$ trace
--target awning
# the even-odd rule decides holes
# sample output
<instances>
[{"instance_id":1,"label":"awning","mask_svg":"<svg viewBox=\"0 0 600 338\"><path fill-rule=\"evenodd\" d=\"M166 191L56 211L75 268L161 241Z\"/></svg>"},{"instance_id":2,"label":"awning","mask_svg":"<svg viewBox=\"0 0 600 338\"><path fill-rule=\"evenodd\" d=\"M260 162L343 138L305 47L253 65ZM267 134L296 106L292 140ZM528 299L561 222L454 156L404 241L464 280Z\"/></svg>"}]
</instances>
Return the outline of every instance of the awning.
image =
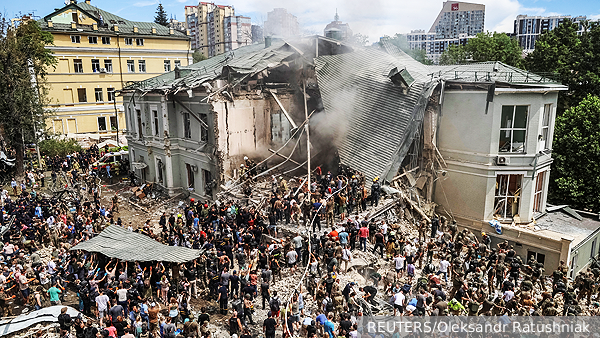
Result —
<instances>
[{"instance_id":1,"label":"awning","mask_svg":"<svg viewBox=\"0 0 600 338\"><path fill-rule=\"evenodd\" d=\"M116 225L111 225L94 238L80 243L70 249L101 253L109 257L127 261L138 261L142 262L151 261L161 261L181 263L191 261L200 256L201 251L182 247L164 245L145 235L135 232L131 232L126 229Z\"/></svg>"},{"instance_id":2,"label":"awning","mask_svg":"<svg viewBox=\"0 0 600 338\"><path fill-rule=\"evenodd\" d=\"M58 317L61 313L61 309L66 306L60 305L56 305L48 307L22 315L16 317L12 319L0 322L0 336L4 336L27 328L42 322L58 322ZM67 313L73 318L77 317L80 313L76 310L67 306Z\"/></svg>"},{"instance_id":3,"label":"awning","mask_svg":"<svg viewBox=\"0 0 600 338\"><path fill-rule=\"evenodd\" d=\"M133 162L132 161L131 166L134 170L140 170L146 168L148 165L146 163L140 162Z\"/></svg>"},{"instance_id":4,"label":"awning","mask_svg":"<svg viewBox=\"0 0 600 338\"><path fill-rule=\"evenodd\" d=\"M117 147L118 145L117 141L111 140L106 140L98 144L97 145L98 148L101 149L105 147L107 144L110 147Z\"/></svg>"}]
</instances>

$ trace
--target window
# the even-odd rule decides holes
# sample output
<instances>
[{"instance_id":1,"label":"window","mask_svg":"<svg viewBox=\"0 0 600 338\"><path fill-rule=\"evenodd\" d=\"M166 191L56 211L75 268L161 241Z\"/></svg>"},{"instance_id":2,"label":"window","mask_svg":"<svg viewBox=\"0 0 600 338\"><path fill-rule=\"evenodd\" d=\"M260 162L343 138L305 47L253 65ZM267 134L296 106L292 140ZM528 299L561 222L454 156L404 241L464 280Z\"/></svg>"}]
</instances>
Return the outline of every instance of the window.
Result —
<instances>
[{"instance_id":1,"label":"window","mask_svg":"<svg viewBox=\"0 0 600 338\"><path fill-rule=\"evenodd\" d=\"M116 116L110 116L110 126L112 131L116 131L118 128L118 121Z\"/></svg>"},{"instance_id":2,"label":"window","mask_svg":"<svg viewBox=\"0 0 600 338\"><path fill-rule=\"evenodd\" d=\"M146 67L145 60L139 60L138 63L138 68L140 73L145 73L146 71Z\"/></svg>"},{"instance_id":3,"label":"window","mask_svg":"<svg viewBox=\"0 0 600 338\"><path fill-rule=\"evenodd\" d=\"M533 211L535 212L539 212L539 213L543 212L543 191L545 183L546 170L537 174L535 189L534 196L534 204Z\"/></svg>"},{"instance_id":4,"label":"window","mask_svg":"<svg viewBox=\"0 0 600 338\"><path fill-rule=\"evenodd\" d=\"M107 88L107 101L109 102L113 102L115 98L115 94L114 90L116 90L113 88Z\"/></svg>"},{"instance_id":5,"label":"window","mask_svg":"<svg viewBox=\"0 0 600 338\"><path fill-rule=\"evenodd\" d=\"M96 36L88 36L88 40L90 44L97 44L98 42L98 37Z\"/></svg>"},{"instance_id":6,"label":"window","mask_svg":"<svg viewBox=\"0 0 600 338\"><path fill-rule=\"evenodd\" d=\"M131 38L124 38L125 44L126 45L133 45L133 39Z\"/></svg>"},{"instance_id":7,"label":"window","mask_svg":"<svg viewBox=\"0 0 600 338\"><path fill-rule=\"evenodd\" d=\"M508 174L504 175L497 175L496 179L495 200L494 216L504 219L510 219L514 216L519 214L519 206L521 191L521 184L523 175L518 174Z\"/></svg>"},{"instance_id":8,"label":"window","mask_svg":"<svg viewBox=\"0 0 600 338\"><path fill-rule=\"evenodd\" d=\"M596 254L596 246L597 238L595 238L592 243L590 255L590 258L595 258Z\"/></svg>"},{"instance_id":9,"label":"window","mask_svg":"<svg viewBox=\"0 0 600 338\"><path fill-rule=\"evenodd\" d=\"M76 35L72 35L71 38L72 43L80 43L80 36Z\"/></svg>"},{"instance_id":10,"label":"window","mask_svg":"<svg viewBox=\"0 0 600 338\"><path fill-rule=\"evenodd\" d=\"M105 131L107 130L106 119L106 118L102 116L97 118L98 122L98 130L101 131Z\"/></svg>"},{"instance_id":11,"label":"window","mask_svg":"<svg viewBox=\"0 0 600 338\"><path fill-rule=\"evenodd\" d=\"M103 102L103 93L102 88L95 88L95 98L96 102Z\"/></svg>"},{"instance_id":12,"label":"window","mask_svg":"<svg viewBox=\"0 0 600 338\"><path fill-rule=\"evenodd\" d=\"M191 164L186 163L187 178L188 188L189 190L193 190L195 185L195 181L194 172Z\"/></svg>"},{"instance_id":13,"label":"window","mask_svg":"<svg viewBox=\"0 0 600 338\"><path fill-rule=\"evenodd\" d=\"M550 148L550 140L548 139L549 135L549 129L551 113L551 104L545 104L544 106L544 110L542 118L542 128L540 138L540 143L541 141L540 147L542 150L546 150Z\"/></svg>"},{"instance_id":14,"label":"window","mask_svg":"<svg viewBox=\"0 0 600 338\"><path fill-rule=\"evenodd\" d=\"M138 132L138 138L141 139L142 139L143 135L143 128L142 123L141 112L138 108L136 111L137 118Z\"/></svg>"},{"instance_id":15,"label":"window","mask_svg":"<svg viewBox=\"0 0 600 338\"><path fill-rule=\"evenodd\" d=\"M201 125L200 128L201 133L200 134L200 140L204 142L207 142L208 140L208 119L207 114L199 114L200 118L200 119L203 123L199 124Z\"/></svg>"},{"instance_id":16,"label":"window","mask_svg":"<svg viewBox=\"0 0 600 338\"><path fill-rule=\"evenodd\" d=\"M143 46L144 44L144 39L142 38L136 38L136 45L139 46Z\"/></svg>"},{"instance_id":17,"label":"window","mask_svg":"<svg viewBox=\"0 0 600 338\"><path fill-rule=\"evenodd\" d=\"M135 71L135 65L133 60L127 60L127 68L129 73L134 73Z\"/></svg>"},{"instance_id":18,"label":"window","mask_svg":"<svg viewBox=\"0 0 600 338\"><path fill-rule=\"evenodd\" d=\"M86 89L84 88L79 88L77 89L78 95L78 102L87 102Z\"/></svg>"},{"instance_id":19,"label":"window","mask_svg":"<svg viewBox=\"0 0 600 338\"><path fill-rule=\"evenodd\" d=\"M105 68L108 73L112 73L113 72L112 61L113 60L104 60L104 64Z\"/></svg>"},{"instance_id":20,"label":"window","mask_svg":"<svg viewBox=\"0 0 600 338\"><path fill-rule=\"evenodd\" d=\"M190 114L186 112L187 113L183 113L183 118L184 134L184 138L186 138L190 139L191 137L191 125Z\"/></svg>"},{"instance_id":21,"label":"window","mask_svg":"<svg viewBox=\"0 0 600 338\"><path fill-rule=\"evenodd\" d=\"M204 181L204 194L208 196L212 196L212 176L210 171L202 169L204 170L202 170Z\"/></svg>"},{"instance_id":22,"label":"window","mask_svg":"<svg viewBox=\"0 0 600 338\"><path fill-rule=\"evenodd\" d=\"M544 264L545 262L545 254L543 254L528 250L527 255L527 261L529 261L532 257L539 263Z\"/></svg>"},{"instance_id":23,"label":"window","mask_svg":"<svg viewBox=\"0 0 600 338\"><path fill-rule=\"evenodd\" d=\"M158 112L155 110L152 111L154 123L154 135L156 136L160 136L159 133L159 121Z\"/></svg>"},{"instance_id":24,"label":"window","mask_svg":"<svg viewBox=\"0 0 600 338\"><path fill-rule=\"evenodd\" d=\"M171 71L171 64L170 60L164 60L164 71L167 72Z\"/></svg>"},{"instance_id":25,"label":"window","mask_svg":"<svg viewBox=\"0 0 600 338\"><path fill-rule=\"evenodd\" d=\"M74 65L74 72L77 73L83 73L83 67L82 60L80 59L74 59L73 63Z\"/></svg>"},{"instance_id":26,"label":"window","mask_svg":"<svg viewBox=\"0 0 600 338\"><path fill-rule=\"evenodd\" d=\"M99 72L100 70L100 60L96 59L92 59L91 61L92 67L92 72Z\"/></svg>"},{"instance_id":27,"label":"window","mask_svg":"<svg viewBox=\"0 0 600 338\"><path fill-rule=\"evenodd\" d=\"M174 66L177 67L181 67L181 61L179 60L174 60Z\"/></svg>"},{"instance_id":28,"label":"window","mask_svg":"<svg viewBox=\"0 0 600 338\"><path fill-rule=\"evenodd\" d=\"M504 152L521 153L525 152L525 143L527 123L527 118L528 106L503 106L502 109L500 133L499 152Z\"/></svg>"},{"instance_id":29,"label":"window","mask_svg":"<svg viewBox=\"0 0 600 338\"><path fill-rule=\"evenodd\" d=\"M104 36L100 39L102 40L102 44L109 45L111 40L111 38L109 37Z\"/></svg>"}]
</instances>

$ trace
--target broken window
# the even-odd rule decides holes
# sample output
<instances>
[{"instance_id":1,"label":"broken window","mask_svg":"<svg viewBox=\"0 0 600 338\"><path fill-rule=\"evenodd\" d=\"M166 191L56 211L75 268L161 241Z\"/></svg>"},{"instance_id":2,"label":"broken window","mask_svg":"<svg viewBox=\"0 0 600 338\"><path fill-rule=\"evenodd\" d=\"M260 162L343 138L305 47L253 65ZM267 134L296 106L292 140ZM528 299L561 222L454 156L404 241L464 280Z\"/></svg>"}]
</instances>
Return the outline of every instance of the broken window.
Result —
<instances>
[{"instance_id":1,"label":"broken window","mask_svg":"<svg viewBox=\"0 0 600 338\"><path fill-rule=\"evenodd\" d=\"M136 112L137 117L138 133L138 138L141 140L143 137L143 128L142 123L141 110L137 109Z\"/></svg>"},{"instance_id":2,"label":"broken window","mask_svg":"<svg viewBox=\"0 0 600 338\"><path fill-rule=\"evenodd\" d=\"M195 185L195 181L194 172L191 164L186 163L187 179L188 189L193 190Z\"/></svg>"},{"instance_id":3,"label":"broken window","mask_svg":"<svg viewBox=\"0 0 600 338\"><path fill-rule=\"evenodd\" d=\"M190 139L191 137L191 125L190 114L186 112L187 113L183 113L183 118L184 134L184 138L186 138Z\"/></svg>"},{"instance_id":4,"label":"broken window","mask_svg":"<svg viewBox=\"0 0 600 338\"><path fill-rule=\"evenodd\" d=\"M536 180L535 190L534 195L534 206L533 211L535 212L539 212L539 213L543 212L543 191L545 183L545 181L546 171L538 173Z\"/></svg>"},{"instance_id":5,"label":"broken window","mask_svg":"<svg viewBox=\"0 0 600 338\"><path fill-rule=\"evenodd\" d=\"M204 170L202 170L204 181L204 194L207 196L212 196L212 175L210 171L202 169Z\"/></svg>"},{"instance_id":6,"label":"broken window","mask_svg":"<svg viewBox=\"0 0 600 338\"><path fill-rule=\"evenodd\" d=\"M540 148L541 150L545 150L550 149L550 140L548 139L549 135L550 116L551 110L551 104L545 104L542 119L542 128L540 138L540 143L541 141Z\"/></svg>"},{"instance_id":7,"label":"broken window","mask_svg":"<svg viewBox=\"0 0 600 338\"><path fill-rule=\"evenodd\" d=\"M496 180L494 216L503 219L510 219L519 214L519 206L521 191L521 186L523 175L519 174L508 174L504 175L497 175Z\"/></svg>"},{"instance_id":8,"label":"broken window","mask_svg":"<svg viewBox=\"0 0 600 338\"><path fill-rule=\"evenodd\" d=\"M503 106L502 109L500 135L499 152L504 152L521 153L525 152L525 143L526 135L528 106Z\"/></svg>"},{"instance_id":9,"label":"broken window","mask_svg":"<svg viewBox=\"0 0 600 338\"><path fill-rule=\"evenodd\" d=\"M528 261L533 255L533 257L538 263L544 264L545 262L545 254L543 254L528 250L527 257Z\"/></svg>"},{"instance_id":10,"label":"broken window","mask_svg":"<svg viewBox=\"0 0 600 338\"><path fill-rule=\"evenodd\" d=\"M155 110L152 111L154 123L154 135L156 136L160 136L159 133L159 121L158 112Z\"/></svg>"},{"instance_id":11,"label":"broken window","mask_svg":"<svg viewBox=\"0 0 600 338\"><path fill-rule=\"evenodd\" d=\"M201 133L200 136L201 136L200 140L204 142L207 142L208 140L208 119L207 114L199 114L201 122L205 122L200 124L200 129Z\"/></svg>"}]
</instances>

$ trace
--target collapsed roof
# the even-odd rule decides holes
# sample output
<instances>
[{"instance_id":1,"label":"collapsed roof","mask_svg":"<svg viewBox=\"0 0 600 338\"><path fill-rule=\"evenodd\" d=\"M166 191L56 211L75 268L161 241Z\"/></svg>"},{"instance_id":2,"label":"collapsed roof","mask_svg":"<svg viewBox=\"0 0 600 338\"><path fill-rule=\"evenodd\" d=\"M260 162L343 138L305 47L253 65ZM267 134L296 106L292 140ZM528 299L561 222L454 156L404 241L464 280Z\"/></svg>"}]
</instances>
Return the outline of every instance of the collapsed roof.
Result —
<instances>
[{"instance_id":1,"label":"collapsed roof","mask_svg":"<svg viewBox=\"0 0 600 338\"><path fill-rule=\"evenodd\" d=\"M377 176L389 181L397 172L422 124L424 113L432 95L440 83L472 83L485 85L563 87L554 80L506 65L500 62L488 62L449 66L429 66L420 63L387 41L382 42L381 49L349 47L338 41L316 36L293 42L273 40L272 45L266 48L261 44L246 46L147 80L129 85L125 90L141 93L156 92L164 95L175 94L183 90L205 87L210 98L220 99L214 95L228 88L234 88L249 78L264 78L273 70L279 67L295 65L297 70L314 67L315 72L302 72L309 82L309 89L316 89L324 111L313 115L310 128L327 135L338 150L341 164L363 172L368 181ZM326 43L331 47L328 53L319 52L316 57L317 44ZM218 79L228 81L222 88L212 88L210 82ZM315 43L306 43L313 38Z\"/></svg>"},{"instance_id":2,"label":"collapsed roof","mask_svg":"<svg viewBox=\"0 0 600 338\"><path fill-rule=\"evenodd\" d=\"M112 258L116 258L123 261L138 261L142 262L153 261L173 262L180 263L191 261L200 256L200 251L183 247L172 246L164 245L145 235L135 232L131 232L126 229L116 225L110 225L97 236L76 245L70 250L83 250L89 252L98 252Z\"/></svg>"}]
</instances>

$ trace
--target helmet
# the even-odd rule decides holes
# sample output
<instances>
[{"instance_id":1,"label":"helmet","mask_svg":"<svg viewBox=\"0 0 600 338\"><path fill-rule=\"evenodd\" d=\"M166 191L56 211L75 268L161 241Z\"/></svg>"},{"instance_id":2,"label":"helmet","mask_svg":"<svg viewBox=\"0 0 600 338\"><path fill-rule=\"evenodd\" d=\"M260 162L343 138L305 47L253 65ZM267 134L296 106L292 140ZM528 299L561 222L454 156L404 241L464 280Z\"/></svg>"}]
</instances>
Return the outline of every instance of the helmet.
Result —
<instances>
[{"instance_id":1,"label":"helmet","mask_svg":"<svg viewBox=\"0 0 600 338\"><path fill-rule=\"evenodd\" d=\"M248 160L248 157L246 156L244 156L244 160Z\"/></svg>"},{"instance_id":2,"label":"helmet","mask_svg":"<svg viewBox=\"0 0 600 338\"><path fill-rule=\"evenodd\" d=\"M196 201L195 200L194 198L190 198L192 199L190 200L192 203Z\"/></svg>"},{"instance_id":3,"label":"helmet","mask_svg":"<svg viewBox=\"0 0 600 338\"><path fill-rule=\"evenodd\" d=\"M242 169L245 165L244 164L240 164L240 166Z\"/></svg>"}]
</instances>

